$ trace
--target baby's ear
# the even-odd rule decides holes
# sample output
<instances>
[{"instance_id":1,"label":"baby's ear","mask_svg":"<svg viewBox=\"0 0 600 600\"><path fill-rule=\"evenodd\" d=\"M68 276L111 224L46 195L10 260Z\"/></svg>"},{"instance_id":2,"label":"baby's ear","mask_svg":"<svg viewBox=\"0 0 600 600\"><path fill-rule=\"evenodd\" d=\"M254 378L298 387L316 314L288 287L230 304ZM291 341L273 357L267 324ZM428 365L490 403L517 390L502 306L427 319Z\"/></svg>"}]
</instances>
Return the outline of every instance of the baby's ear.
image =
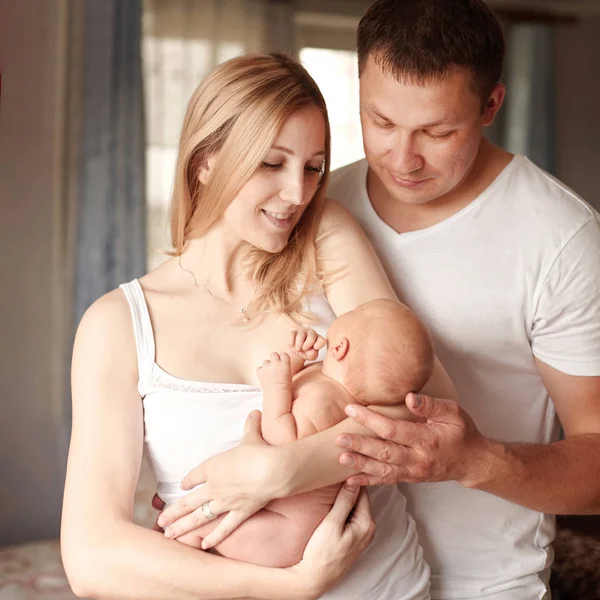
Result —
<instances>
[{"instance_id":1,"label":"baby's ear","mask_svg":"<svg viewBox=\"0 0 600 600\"><path fill-rule=\"evenodd\" d=\"M348 338L342 337L333 344L329 341L329 351L335 360L339 361L343 359L347 355L349 348L349 343Z\"/></svg>"}]
</instances>

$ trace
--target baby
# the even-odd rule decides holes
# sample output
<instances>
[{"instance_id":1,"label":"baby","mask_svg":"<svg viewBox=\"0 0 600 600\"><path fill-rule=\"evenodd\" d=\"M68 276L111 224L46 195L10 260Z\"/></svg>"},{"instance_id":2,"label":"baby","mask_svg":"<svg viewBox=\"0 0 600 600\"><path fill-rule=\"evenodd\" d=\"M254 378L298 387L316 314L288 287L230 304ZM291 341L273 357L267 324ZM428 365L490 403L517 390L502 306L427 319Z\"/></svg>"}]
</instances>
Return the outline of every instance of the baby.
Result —
<instances>
[{"instance_id":1,"label":"baby","mask_svg":"<svg viewBox=\"0 0 600 600\"><path fill-rule=\"evenodd\" d=\"M418 392L431 377L434 361L434 350L428 331L415 315L404 305L392 300L379 299L364 304L336 319L329 328L326 356L322 363L311 364L304 369L305 359L314 359L326 341L314 331L303 329L294 333L293 342L287 352L273 353L257 371L264 393L262 431L265 440L272 445L288 443L330 428L346 418L344 407L352 403L381 406L402 405L408 392ZM339 490L339 484L311 492L273 501L243 524L215 548L218 553L230 558L270 567L287 567L299 563L305 547L313 532L331 508ZM200 549L203 537L209 534L222 519L223 515L198 529L180 537L179 541Z\"/></svg>"}]
</instances>

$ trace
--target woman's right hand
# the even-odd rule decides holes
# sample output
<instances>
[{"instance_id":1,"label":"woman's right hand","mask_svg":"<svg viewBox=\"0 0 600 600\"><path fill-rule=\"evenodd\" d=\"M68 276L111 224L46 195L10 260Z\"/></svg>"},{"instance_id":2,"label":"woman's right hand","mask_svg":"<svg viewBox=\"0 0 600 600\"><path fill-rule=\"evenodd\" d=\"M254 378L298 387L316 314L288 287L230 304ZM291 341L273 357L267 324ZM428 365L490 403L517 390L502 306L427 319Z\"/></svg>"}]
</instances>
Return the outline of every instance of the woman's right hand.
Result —
<instances>
[{"instance_id":1,"label":"woman's right hand","mask_svg":"<svg viewBox=\"0 0 600 600\"><path fill-rule=\"evenodd\" d=\"M276 496L269 481L277 475L272 459L277 448L266 443L261 435L261 412L253 411L246 420L243 439L238 446L210 458L194 469L183 479L182 488L189 490L200 484L204 484L176 501L159 516L157 525L165 530L165 535L170 538L177 538L206 524L209 520L203 512L202 507L206 502L211 512L216 515L227 514L219 524L203 541L202 547L206 550L219 544L242 523L263 507Z\"/></svg>"},{"instance_id":2,"label":"woman's right hand","mask_svg":"<svg viewBox=\"0 0 600 600\"><path fill-rule=\"evenodd\" d=\"M373 519L367 489L347 486L345 483L341 488L331 510L314 532L305 549L301 562L288 569L301 586L310 585L309 598L318 598L336 583L350 568L355 561L372 542L375 531L375 523Z\"/></svg>"}]
</instances>

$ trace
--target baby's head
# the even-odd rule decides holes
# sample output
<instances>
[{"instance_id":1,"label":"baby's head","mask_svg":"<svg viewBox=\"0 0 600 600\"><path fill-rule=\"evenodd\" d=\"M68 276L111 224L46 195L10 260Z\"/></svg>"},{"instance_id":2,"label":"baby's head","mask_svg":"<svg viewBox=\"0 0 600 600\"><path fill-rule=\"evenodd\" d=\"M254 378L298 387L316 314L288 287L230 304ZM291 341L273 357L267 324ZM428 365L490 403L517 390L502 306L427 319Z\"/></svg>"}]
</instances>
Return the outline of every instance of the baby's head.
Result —
<instances>
[{"instance_id":1,"label":"baby's head","mask_svg":"<svg viewBox=\"0 0 600 600\"><path fill-rule=\"evenodd\" d=\"M364 304L336 319L328 331L328 352L323 364L323 373L342 384L355 399L364 404L374 404L389 405L401 403L409 392L418 392L425 385L432 373L434 361L434 347L428 331L412 311L400 302L384 299L377 299Z\"/></svg>"}]
</instances>

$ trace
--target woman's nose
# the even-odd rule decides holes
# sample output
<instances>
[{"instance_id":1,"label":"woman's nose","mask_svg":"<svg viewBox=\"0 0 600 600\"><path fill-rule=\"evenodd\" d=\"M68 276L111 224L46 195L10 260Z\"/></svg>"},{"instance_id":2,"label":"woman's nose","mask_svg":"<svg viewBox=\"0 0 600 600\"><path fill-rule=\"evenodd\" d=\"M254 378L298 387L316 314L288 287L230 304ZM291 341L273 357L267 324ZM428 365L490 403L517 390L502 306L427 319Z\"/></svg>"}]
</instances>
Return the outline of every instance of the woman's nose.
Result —
<instances>
[{"instance_id":1,"label":"woman's nose","mask_svg":"<svg viewBox=\"0 0 600 600\"><path fill-rule=\"evenodd\" d=\"M279 196L281 199L295 205L300 205L303 201L303 183L300 179L290 177L286 180L285 184L280 191Z\"/></svg>"}]
</instances>

